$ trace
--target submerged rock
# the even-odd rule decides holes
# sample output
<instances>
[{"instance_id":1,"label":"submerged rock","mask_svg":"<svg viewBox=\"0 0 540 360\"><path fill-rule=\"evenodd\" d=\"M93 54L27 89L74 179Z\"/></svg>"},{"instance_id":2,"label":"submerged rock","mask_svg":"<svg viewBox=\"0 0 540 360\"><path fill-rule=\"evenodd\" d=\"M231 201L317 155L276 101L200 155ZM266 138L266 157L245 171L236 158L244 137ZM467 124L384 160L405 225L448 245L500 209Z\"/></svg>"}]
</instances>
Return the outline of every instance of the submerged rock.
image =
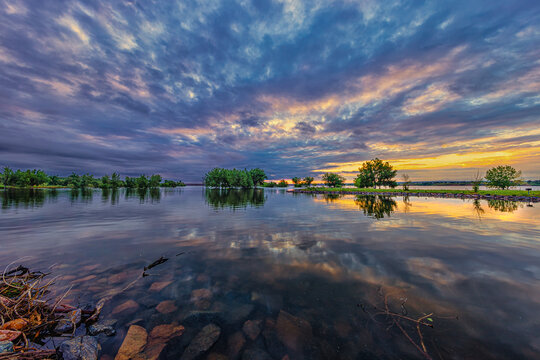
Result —
<instances>
[{"instance_id":1,"label":"submerged rock","mask_svg":"<svg viewBox=\"0 0 540 360\"><path fill-rule=\"evenodd\" d=\"M93 324L88 327L88 331L89 335L94 336L99 335L97 334L103 333L107 336L113 336L117 333L114 327L116 320L107 320L97 324Z\"/></svg>"},{"instance_id":2,"label":"submerged rock","mask_svg":"<svg viewBox=\"0 0 540 360\"><path fill-rule=\"evenodd\" d=\"M294 316L282 310L281 310L278 317L276 325L276 330L278 337L285 346L290 350L298 354L302 354L304 347L310 343L313 337L311 324L303 319Z\"/></svg>"},{"instance_id":3,"label":"submerged rock","mask_svg":"<svg viewBox=\"0 0 540 360\"><path fill-rule=\"evenodd\" d=\"M93 360L97 359L100 347L97 341L94 337L88 336L79 336L70 340L63 342L60 346L59 350L64 360Z\"/></svg>"},{"instance_id":4,"label":"submerged rock","mask_svg":"<svg viewBox=\"0 0 540 360\"><path fill-rule=\"evenodd\" d=\"M188 346L182 355L181 360L192 360L198 357L211 348L213 344L217 341L221 333L221 329L217 325L213 324L209 324L202 329L195 337Z\"/></svg>"},{"instance_id":5,"label":"submerged rock","mask_svg":"<svg viewBox=\"0 0 540 360\"><path fill-rule=\"evenodd\" d=\"M272 360L272 357L268 353L261 349L255 348L253 349L249 349L244 352L242 358L242 360Z\"/></svg>"},{"instance_id":6,"label":"submerged rock","mask_svg":"<svg viewBox=\"0 0 540 360\"><path fill-rule=\"evenodd\" d=\"M12 342L10 341L0 341L0 354L3 353L7 353L12 352L14 351L14 347Z\"/></svg>"},{"instance_id":7,"label":"submerged rock","mask_svg":"<svg viewBox=\"0 0 540 360\"><path fill-rule=\"evenodd\" d=\"M135 312L138 308L139 307L138 303L131 299L117 306L112 310L112 314L124 313L126 314Z\"/></svg>"},{"instance_id":8,"label":"submerged rock","mask_svg":"<svg viewBox=\"0 0 540 360\"><path fill-rule=\"evenodd\" d=\"M129 328L125 338L114 360L129 360L134 358L143 351L146 345L148 336L146 330L140 326L136 325L131 325Z\"/></svg>"},{"instance_id":9,"label":"submerged rock","mask_svg":"<svg viewBox=\"0 0 540 360\"><path fill-rule=\"evenodd\" d=\"M244 333L252 340L255 340L259 335L261 331L261 325L262 321L260 320L249 320L244 323L243 328Z\"/></svg>"},{"instance_id":10,"label":"submerged rock","mask_svg":"<svg viewBox=\"0 0 540 360\"><path fill-rule=\"evenodd\" d=\"M244 346L246 342L245 338L242 332L238 331L230 336L227 340L228 348L228 354L231 359L236 359L240 353Z\"/></svg>"},{"instance_id":11,"label":"submerged rock","mask_svg":"<svg viewBox=\"0 0 540 360\"><path fill-rule=\"evenodd\" d=\"M156 308L157 311L163 314L168 314L176 311L177 309L176 305L175 305L174 301L168 300L160 302Z\"/></svg>"}]
</instances>

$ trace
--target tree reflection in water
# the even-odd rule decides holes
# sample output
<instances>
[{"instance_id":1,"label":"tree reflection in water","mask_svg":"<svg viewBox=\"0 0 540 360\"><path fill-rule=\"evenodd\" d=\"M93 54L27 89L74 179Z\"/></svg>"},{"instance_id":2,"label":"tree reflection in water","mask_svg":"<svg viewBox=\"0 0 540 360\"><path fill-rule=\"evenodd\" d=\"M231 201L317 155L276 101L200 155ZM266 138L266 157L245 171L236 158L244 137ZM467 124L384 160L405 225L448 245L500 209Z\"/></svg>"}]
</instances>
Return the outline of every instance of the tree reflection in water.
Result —
<instances>
[{"instance_id":1,"label":"tree reflection in water","mask_svg":"<svg viewBox=\"0 0 540 360\"><path fill-rule=\"evenodd\" d=\"M205 194L206 202L215 209L232 208L232 209L245 208L248 206L258 207L263 206L266 200L263 189L215 189L205 188Z\"/></svg>"},{"instance_id":2,"label":"tree reflection in water","mask_svg":"<svg viewBox=\"0 0 540 360\"><path fill-rule=\"evenodd\" d=\"M22 206L26 208L39 207L43 206L44 203L47 198L51 199L55 199L59 193L55 190L50 190L48 191L40 189L7 189L0 192L0 196L2 207L5 209L13 207L17 207Z\"/></svg>"},{"instance_id":3,"label":"tree reflection in water","mask_svg":"<svg viewBox=\"0 0 540 360\"><path fill-rule=\"evenodd\" d=\"M362 209L365 215L373 217L376 219L381 219L385 217L390 217L392 212L393 212L397 209L397 205L396 201L391 198L387 196L371 195L360 195L356 196L355 203L357 205Z\"/></svg>"},{"instance_id":4,"label":"tree reflection in water","mask_svg":"<svg viewBox=\"0 0 540 360\"><path fill-rule=\"evenodd\" d=\"M505 200L491 199L492 200L488 200L488 204L489 208L502 212L509 212L511 213L517 210L520 205L518 202Z\"/></svg>"}]
</instances>

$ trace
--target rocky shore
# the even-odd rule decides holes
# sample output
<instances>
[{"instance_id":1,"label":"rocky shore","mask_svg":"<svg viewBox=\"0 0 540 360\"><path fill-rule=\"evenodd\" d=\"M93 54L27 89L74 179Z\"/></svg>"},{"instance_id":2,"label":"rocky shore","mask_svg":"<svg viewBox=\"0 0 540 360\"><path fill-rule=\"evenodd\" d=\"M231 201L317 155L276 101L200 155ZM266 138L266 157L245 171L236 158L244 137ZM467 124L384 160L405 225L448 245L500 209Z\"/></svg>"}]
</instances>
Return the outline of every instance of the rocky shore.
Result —
<instances>
[{"instance_id":1,"label":"rocky shore","mask_svg":"<svg viewBox=\"0 0 540 360\"><path fill-rule=\"evenodd\" d=\"M540 202L540 197L532 196L514 196L504 195L476 194L454 193L426 192L402 191L403 192L393 191L384 192L350 191L345 190L339 191L317 190L295 189L289 191L296 193L319 194L351 195L370 195L393 196L407 196L426 197L449 198L470 199L477 200L475 199L490 200L499 200L523 202Z\"/></svg>"}]
</instances>

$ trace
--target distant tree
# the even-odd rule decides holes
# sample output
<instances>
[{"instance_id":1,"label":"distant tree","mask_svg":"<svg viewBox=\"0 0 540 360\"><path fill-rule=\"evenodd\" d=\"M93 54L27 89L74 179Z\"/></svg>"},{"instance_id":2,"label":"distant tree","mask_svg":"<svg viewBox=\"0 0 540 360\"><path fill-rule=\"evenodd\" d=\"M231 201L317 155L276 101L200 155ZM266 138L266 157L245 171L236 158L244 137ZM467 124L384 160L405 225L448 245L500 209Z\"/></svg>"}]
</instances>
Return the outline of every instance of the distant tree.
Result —
<instances>
[{"instance_id":1,"label":"distant tree","mask_svg":"<svg viewBox=\"0 0 540 360\"><path fill-rule=\"evenodd\" d=\"M103 175L100 180L102 189L103 188L109 188L111 186L111 182L109 176L107 175Z\"/></svg>"},{"instance_id":2,"label":"distant tree","mask_svg":"<svg viewBox=\"0 0 540 360\"><path fill-rule=\"evenodd\" d=\"M262 186L267 178L267 176L263 170L259 168L256 168L249 170L249 172L255 187L260 186Z\"/></svg>"},{"instance_id":3,"label":"distant tree","mask_svg":"<svg viewBox=\"0 0 540 360\"><path fill-rule=\"evenodd\" d=\"M303 184L300 183L302 182L301 178L297 177L294 177L291 179L295 187L299 187Z\"/></svg>"},{"instance_id":4,"label":"distant tree","mask_svg":"<svg viewBox=\"0 0 540 360\"><path fill-rule=\"evenodd\" d=\"M137 185L136 179L126 176L125 180L124 180L126 188L135 188Z\"/></svg>"},{"instance_id":5,"label":"distant tree","mask_svg":"<svg viewBox=\"0 0 540 360\"><path fill-rule=\"evenodd\" d=\"M355 186L361 188L388 186L392 188L396 187L397 183L394 179L397 172L388 162L384 162L377 158L364 162L359 169L359 173L355 180Z\"/></svg>"},{"instance_id":6,"label":"distant tree","mask_svg":"<svg viewBox=\"0 0 540 360\"><path fill-rule=\"evenodd\" d=\"M286 187L288 186L288 182L286 180L282 180L277 183L277 187Z\"/></svg>"},{"instance_id":7,"label":"distant tree","mask_svg":"<svg viewBox=\"0 0 540 360\"><path fill-rule=\"evenodd\" d=\"M314 178L312 177L306 176L308 177L304 177L303 181L306 186L310 186L314 180Z\"/></svg>"},{"instance_id":8,"label":"distant tree","mask_svg":"<svg viewBox=\"0 0 540 360\"><path fill-rule=\"evenodd\" d=\"M404 192L405 191L409 191L409 187L411 182L410 183L410 178L408 174L403 174L402 176L403 182L402 184Z\"/></svg>"},{"instance_id":9,"label":"distant tree","mask_svg":"<svg viewBox=\"0 0 540 360\"><path fill-rule=\"evenodd\" d=\"M162 177L158 174L152 174L150 178L148 183L149 187L154 188L159 187L162 180Z\"/></svg>"},{"instance_id":10,"label":"distant tree","mask_svg":"<svg viewBox=\"0 0 540 360\"><path fill-rule=\"evenodd\" d=\"M55 186L58 185L62 185L62 180L59 176L53 175L49 177L49 185Z\"/></svg>"},{"instance_id":11,"label":"distant tree","mask_svg":"<svg viewBox=\"0 0 540 360\"><path fill-rule=\"evenodd\" d=\"M5 186L13 185L14 175L14 173L12 169L6 166L3 171L1 180L5 188Z\"/></svg>"},{"instance_id":12,"label":"distant tree","mask_svg":"<svg viewBox=\"0 0 540 360\"><path fill-rule=\"evenodd\" d=\"M507 165L500 165L487 171L485 177L488 187L506 189L512 186L516 186L520 183L521 171L517 170L511 166Z\"/></svg>"},{"instance_id":13,"label":"distant tree","mask_svg":"<svg viewBox=\"0 0 540 360\"><path fill-rule=\"evenodd\" d=\"M267 187L272 188L277 186L277 183L272 181L268 182L265 182L263 185L263 187Z\"/></svg>"},{"instance_id":14,"label":"distant tree","mask_svg":"<svg viewBox=\"0 0 540 360\"><path fill-rule=\"evenodd\" d=\"M67 180L67 184L68 186L71 185L71 187L76 188L80 188L81 186L81 181L80 176L73 172L72 174L68 176Z\"/></svg>"},{"instance_id":15,"label":"distant tree","mask_svg":"<svg viewBox=\"0 0 540 360\"><path fill-rule=\"evenodd\" d=\"M135 179L135 180L137 188L141 189L145 189L149 187L149 180L146 175L145 176L144 174Z\"/></svg>"},{"instance_id":16,"label":"distant tree","mask_svg":"<svg viewBox=\"0 0 540 360\"><path fill-rule=\"evenodd\" d=\"M322 179L326 186L334 188L339 188L343 186L345 181L344 177L338 174L334 173L327 173L323 174Z\"/></svg>"},{"instance_id":17,"label":"distant tree","mask_svg":"<svg viewBox=\"0 0 540 360\"><path fill-rule=\"evenodd\" d=\"M472 184L472 189L474 193L478 193L480 185L481 185L483 178L480 174L480 173L477 169L477 171L473 177Z\"/></svg>"},{"instance_id":18,"label":"distant tree","mask_svg":"<svg viewBox=\"0 0 540 360\"><path fill-rule=\"evenodd\" d=\"M111 176L111 179L110 184L112 188L117 188L122 186L123 185L124 185L118 173L114 172L113 173Z\"/></svg>"}]
</instances>

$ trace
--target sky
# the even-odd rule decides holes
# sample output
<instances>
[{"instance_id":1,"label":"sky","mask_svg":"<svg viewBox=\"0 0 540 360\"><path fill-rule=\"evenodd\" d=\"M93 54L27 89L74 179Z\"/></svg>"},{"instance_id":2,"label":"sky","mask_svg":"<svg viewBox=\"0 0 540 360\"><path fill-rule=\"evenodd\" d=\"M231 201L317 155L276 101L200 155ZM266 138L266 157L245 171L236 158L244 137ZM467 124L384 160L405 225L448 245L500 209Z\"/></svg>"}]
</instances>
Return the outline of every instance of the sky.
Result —
<instances>
[{"instance_id":1,"label":"sky","mask_svg":"<svg viewBox=\"0 0 540 360\"><path fill-rule=\"evenodd\" d=\"M211 167L263 168L271 179L311 176L318 178L326 171L338 172L352 180L362 162L377 157L388 161L413 180L472 180L476 171L507 163L522 170L524 179L540 179L540 1L458 1L406 1L258 0L122 1L0 0L0 165L16 168L39 168L62 175L90 172L98 176L116 171L129 176L155 173L189 182L199 182Z\"/></svg>"}]
</instances>

